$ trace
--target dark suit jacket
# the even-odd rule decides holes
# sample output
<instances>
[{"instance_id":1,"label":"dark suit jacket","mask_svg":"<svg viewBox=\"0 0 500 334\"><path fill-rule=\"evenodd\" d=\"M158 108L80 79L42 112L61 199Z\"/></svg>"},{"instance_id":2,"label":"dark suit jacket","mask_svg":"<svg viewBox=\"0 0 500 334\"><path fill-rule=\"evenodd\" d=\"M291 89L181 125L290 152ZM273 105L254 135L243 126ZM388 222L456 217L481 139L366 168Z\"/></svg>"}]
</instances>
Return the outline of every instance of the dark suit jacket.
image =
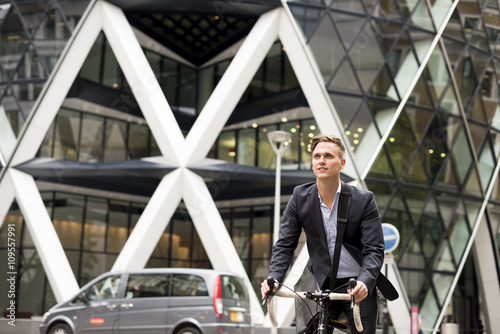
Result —
<instances>
[{"instance_id":1,"label":"dark suit jacket","mask_svg":"<svg viewBox=\"0 0 500 334\"><path fill-rule=\"evenodd\" d=\"M307 266L314 275L321 288L326 278L330 276L332 266L327 244L318 196L316 182L300 185L295 188L284 212L279 234L279 238L273 248L269 275L282 283L290 264L302 230L303 228L306 235L308 251L310 258ZM383 294L387 283L394 289L391 284L380 272L384 259L384 241L380 216L373 193L365 189L353 186L351 203L349 211L347 224L343 239L343 245L361 266L358 279L366 284L370 295L377 284Z\"/></svg>"}]
</instances>

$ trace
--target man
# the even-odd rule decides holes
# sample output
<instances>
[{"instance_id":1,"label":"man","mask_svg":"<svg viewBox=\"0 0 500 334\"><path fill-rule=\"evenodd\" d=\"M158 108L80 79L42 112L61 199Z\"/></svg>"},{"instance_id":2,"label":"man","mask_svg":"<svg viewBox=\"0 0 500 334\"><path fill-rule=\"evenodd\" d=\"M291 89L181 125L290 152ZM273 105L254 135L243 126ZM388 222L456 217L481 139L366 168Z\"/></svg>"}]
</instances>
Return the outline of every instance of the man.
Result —
<instances>
[{"instance_id":1,"label":"man","mask_svg":"<svg viewBox=\"0 0 500 334\"><path fill-rule=\"evenodd\" d=\"M304 228L310 258L307 267L317 280L318 286L323 290L330 289L330 280L337 229L337 215L340 193L344 185L340 178L340 172L345 166L345 148L340 139L332 135L318 135L311 139L312 161L316 182L300 185L295 188L284 212L279 234L279 238L273 248L269 276L282 283L290 264L302 230ZM356 278L358 283L352 291L347 291L354 296L356 302L360 302L361 316L364 329L363 333L375 333L378 304L376 285L381 289L394 289L388 280L380 272L384 259L384 241L380 217L373 193L362 188L352 187L352 197L343 239L335 288L343 285L352 277ZM347 315L352 333L357 333L353 321L349 302L335 302L330 305L330 317L336 320L343 311ZM262 298L270 290L266 280L261 285ZM273 292L279 286L276 282Z\"/></svg>"}]
</instances>

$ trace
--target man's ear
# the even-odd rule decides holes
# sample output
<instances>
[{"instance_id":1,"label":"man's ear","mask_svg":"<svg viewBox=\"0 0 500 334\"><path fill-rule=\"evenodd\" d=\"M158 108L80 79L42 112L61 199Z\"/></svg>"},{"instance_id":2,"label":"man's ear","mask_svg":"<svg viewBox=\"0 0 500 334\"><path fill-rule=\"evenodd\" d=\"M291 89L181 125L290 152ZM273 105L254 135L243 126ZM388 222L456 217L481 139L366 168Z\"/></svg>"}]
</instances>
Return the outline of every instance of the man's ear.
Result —
<instances>
[{"instance_id":1,"label":"man's ear","mask_svg":"<svg viewBox=\"0 0 500 334\"><path fill-rule=\"evenodd\" d=\"M346 163L346 159L344 157L342 160L341 169L340 167L341 170L344 169Z\"/></svg>"}]
</instances>

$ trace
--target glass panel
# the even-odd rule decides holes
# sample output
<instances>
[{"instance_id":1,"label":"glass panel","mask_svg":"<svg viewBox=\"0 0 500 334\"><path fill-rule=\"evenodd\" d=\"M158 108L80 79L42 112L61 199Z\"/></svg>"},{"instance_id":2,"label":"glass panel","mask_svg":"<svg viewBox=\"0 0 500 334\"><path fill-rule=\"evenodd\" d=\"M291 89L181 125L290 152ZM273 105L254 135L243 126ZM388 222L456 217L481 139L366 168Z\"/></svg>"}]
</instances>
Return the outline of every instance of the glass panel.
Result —
<instances>
[{"instance_id":1,"label":"glass panel","mask_svg":"<svg viewBox=\"0 0 500 334\"><path fill-rule=\"evenodd\" d=\"M196 229L194 229L193 232L193 240L192 255L193 267L198 268L211 268L210 260L209 259L201 240L199 235Z\"/></svg>"},{"instance_id":2,"label":"glass panel","mask_svg":"<svg viewBox=\"0 0 500 334\"><path fill-rule=\"evenodd\" d=\"M300 6L296 6L290 3L288 5L296 21L301 28L304 35L308 37L313 29L315 28L322 14L321 10L316 8Z\"/></svg>"},{"instance_id":3,"label":"glass panel","mask_svg":"<svg viewBox=\"0 0 500 334\"><path fill-rule=\"evenodd\" d=\"M258 258L269 259L271 254L271 244L272 222L273 212L271 211L272 207L270 206L257 206L253 208L253 212L252 217L253 217L252 226L252 258Z\"/></svg>"},{"instance_id":4,"label":"glass panel","mask_svg":"<svg viewBox=\"0 0 500 334\"><path fill-rule=\"evenodd\" d=\"M350 15L343 14L338 12L332 12L332 19L337 29L346 49L350 49L352 43L358 36L361 30L367 30L366 37L364 32L365 31L361 32L361 36L356 42L353 46L354 52L356 54L360 53L364 47L368 46L377 42L376 38L370 30L369 25L366 25L366 21L362 19L358 16ZM375 38L371 43L369 39L372 39ZM343 1L353 3L354 1ZM359 5L361 3L356 1Z\"/></svg>"},{"instance_id":5,"label":"glass panel","mask_svg":"<svg viewBox=\"0 0 500 334\"><path fill-rule=\"evenodd\" d=\"M456 7L451 17L446 25L445 29L443 33L443 36L447 37L451 37L459 40L463 42L465 39L461 21L459 15L458 8ZM444 38L445 42L449 42L448 38Z\"/></svg>"},{"instance_id":6,"label":"glass panel","mask_svg":"<svg viewBox=\"0 0 500 334\"><path fill-rule=\"evenodd\" d=\"M399 269L402 278L403 284L409 299L413 301L418 299L418 293L421 291L422 283L425 277L424 273L420 271Z\"/></svg>"},{"instance_id":7,"label":"glass panel","mask_svg":"<svg viewBox=\"0 0 500 334\"><path fill-rule=\"evenodd\" d=\"M400 236L400 240L402 240L398 248L393 251L395 258L398 259L405 242L408 240L410 235L413 230L413 223L409 214L408 215L407 207L403 198L401 192L398 192L393 199L388 209L385 213L383 217L383 222L388 223L394 225L398 229ZM425 265L422 258L417 257L413 260L419 260L420 263L412 263L412 266L421 267ZM379 203L380 195L378 191L376 194L377 199L377 203ZM409 251L407 248L407 252Z\"/></svg>"},{"instance_id":8,"label":"glass panel","mask_svg":"<svg viewBox=\"0 0 500 334\"><path fill-rule=\"evenodd\" d=\"M461 260L470 237L470 232L468 226L464 208L461 201L457 209L449 227L448 232L450 240L450 244L452 249L453 255L457 264L460 263Z\"/></svg>"},{"instance_id":9,"label":"glass panel","mask_svg":"<svg viewBox=\"0 0 500 334\"><path fill-rule=\"evenodd\" d=\"M373 15L390 21L402 21L402 19L399 5L399 1L393 0L386 0L378 2L372 2L377 4L374 6Z\"/></svg>"},{"instance_id":10,"label":"glass panel","mask_svg":"<svg viewBox=\"0 0 500 334\"><path fill-rule=\"evenodd\" d=\"M353 68L352 68L351 64L348 59L345 59L339 67L336 73L334 78L328 87L328 89L345 91L353 93L361 93L361 90Z\"/></svg>"},{"instance_id":11,"label":"glass panel","mask_svg":"<svg viewBox=\"0 0 500 334\"><path fill-rule=\"evenodd\" d=\"M147 126L130 123L129 128L128 139L129 159L132 160L139 159L145 156L148 156L148 146L149 136L150 132Z\"/></svg>"},{"instance_id":12,"label":"glass panel","mask_svg":"<svg viewBox=\"0 0 500 334\"><path fill-rule=\"evenodd\" d=\"M374 152L375 148L378 144L380 140L380 134L376 126L373 121L372 114L368 105L363 103L349 126L345 132L349 139L351 145L351 149L356 153L356 160L362 167L366 160L372 155L367 152ZM366 155L369 157L362 157Z\"/></svg>"},{"instance_id":13,"label":"glass panel","mask_svg":"<svg viewBox=\"0 0 500 334\"><path fill-rule=\"evenodd\" d=\"M425 163L425 152L422 152L422 150L417 151L408 167L406 174L405 172L404 180L405 182L423 185L429 185L429 178L424 167Z\"/></svg>"},{"instance_id":14,"label":"glass panel","mask_svg":"<svg viewBox=\"0 0 500 334\"><path fill-rule=\"evenodd\" d=\"M407 107L405 111L408 117L409 123L412 127L414 133L415 133L416 139L419 143L424 135L424 134L428 127L429 123L434 114L426 110L414 108ZM439 124L433 124L437 121L434 120L430 130L427 132L427 136L432 138L430 139L437 142L442 143L443 139L443 131Z\"/></svg>"},{"instance_id":15,"label":"glass panel","mask_svg":"<svg viewBox=\"0 0 500 334\"><path fill-rule=\"evenodd\" d=\"M429 191L425 190L421 190L408 187L403 187L403 191L405 196L408 207L412 216L414 222L416 222L421 214L426 201L428 196L430 195Z\"/></svg>"},{"instance_id":16,"label":"glass panel","mask_svg":"<svg viewBox=\"0 0 500 334\"><path fill-rule=\"evenodd\" d=\"M267 168L271 169L275 167L276 160L276 156L269 142L267 135L268 132L277 130L277 127L274 125L269 125L267 126L259 127L258 138L258 167Z\"/></svg>"},{"instance_id":17,"label":"glass panel","mask_svg":"<svg viewBox=\"0 0 500 334\"><path fill-rule=\"evenodd\" d=\"M410 239L407 245L403 250L399 257L398 266L399 267L413 268L417 268L424 269L426 265L426 261L422 253L421 247L419 243L418 239L414 233ZM420 286L421 282L417 284Z\"/></svg>"},{"instance_id":18,"label":"glass panel","mask_svg":"<svg viewBox=\"0 0 500 334\"><path fill-rule=\"evenodd\" d=\"M79 196L62 193L56 193L53 211L53 224L63 247L66 250L70 249L77 250L81 249L82 235L82 224L83 218L84 200L83 196Z\"/></svg>"},{"instance_id":19,"label":"glass panel","mask_svg":"<svg viewBox=\"0 0 500 334\"><path fill-rule=\"evenodd\" d=\"M489 146L489 141L486 141L485 146L482 151L479 157L479 171L478 173L481 180L482 186L485 191L487 190L496 165L492 150L490 144Z\"/></svg>"},{"instance_id":20,"label":"glass panel","mask_svg":"<svg viewBox=\"0 0 500 334\"><path fill-rule=\"evenodd\" d=\"M455 79L457 83L462 101L464 109L468 110L469 103L472 98L478 83L472 66L472 62L470 57L466 57L457 68L455 72Z\"/></svg>"},{"instance_id":21,"label":"glass panel","mask_svg":"<svg viewBox=\"0 0 500 334\"><path fill-rule=\"evenodd\" d=\"M195 70L181 64L179 73L180 77L180 80L178 88L178 100L177 105L180 112L193 116L196 115L196 105L197 97L196 99L197 75L196 70Z\"/></svg>"},{"instance_id":22,"label":"glass panel","mask_svg":"<svg viewBox=\"0 0 500 334\"><path fill-rule=\"evenodd\" d=\"M175 295L181 295L188 296L187 292L194 282L186 280L189 275L180 275L173 283L173 289L170 285L170 275L160 274L131 274L128 279L125 294L125 299L140 298L168 297L171 289L173 293L180 293ZM197 276L196 275L197 281L204 283L202 279Z\"/></svg>"},{"instance_id":23,"label":"glass panel","mask_svg":"<svg viewBox=\"0 0 500 334\"><path fill-rule=\"evenodd\" d=\"M312 170L312 157L310 147L310 142L311 138L318 134L319 134L319 130L317 126L316 122L313 118L313 120L306 120L302 122L302 126L300 128L300 138L301 160L301 170Z\"/></svg>"},{"instance_id":24,"label":"glass panel","mask_svg":"<svg viewBox=\"0 0 500 334\"><path fill-rule=\"evenodd\" d=\"M454 275L440 273L437 273L433 274L433 282L436 289L438 299L438 303L442 305L444 302L448 294L454 278Z\"/></svg>"},{"instance_id":25,"label":"glass panel","mask_svg":"<svg viewBox=\"0 0 500 334\"><path fill-rule=\"evenodd\" d=\"M344 55L343 48L341 44L341 40L337 34L328 15L326 14L312 37L309 43L325 83L327 83L342 59Z\"/></svg>"},{"instance_id":26,"label":"glass panel","mask_svg":"<svg viewBox=\"0 0 500 334\"><path fill-rule=\"evenodd\" d=\"M242 165L255 166L256 152L256 138L257 130L252 128L248 129L243 129L238 132L238 137L237 144L238 142L237 153L237 163Z\"/></svg>"},{"instance_id":27,"label":"glass panel","mask_svg":"<svg viewBox=\"0 0 500 334\"><path fill-rule=\"evenodd\" d=\"M18 64L22 57L24 52L27 48L28 42L28 37L23 28L23 24L18 16L14 7L11 7L5 16L0 32L1 43L0 54L0 58L2 61L3 68L9 77L11 78L16 69Z\"/></svg>"},{"instance_id":28,"label":"glass panel","mask_svg":"<svg viewBox=\"0 0 500 334\"><path fill-rule=\"evenodd\" d=\"M434 100L440 100L441 97L450 80L450 76L443 55L443 53L439 45L435 47L427 63L425 74L426 74L427 83L434 98Z\"/></svg>"},{"instance_id":29,"label":"glass panel","mask_svg":"<svg viewBox=\"0 0 500 334\"><path fill-rule=\"evenodd\" d=\"M465 132L462 127L462 130L459 134L455 145L452 150L452 157L460 183L461 185L464 181L466 176L472 162L472 157L467 139L466 138Z\"/></svg>"},{"instance_id":30,"label":"glass panel","mask_svg":"<svg viewBox=\"0 0 500 334\"><path fill-rule=\"evenodd\" d=\"M479 213L481 209L481 204L480 202L476 202L468 199L464 200L467 213L467 216L471 231L473 229L477 221Z\"/></svg>"},{"instance_id":31,"label":"glass panel","mask_svg":"<svg viewBox=\"0 0 500 334\"><path fill-rule=\"evenodd\" d=\"M266 95L275 94L281 91L282 87L281 83L282 73L282 48L281 43L275 43L271 48L265 60L266 64L265 78L264 86L265 84Z\"/></svg>"},{"instance_id":32,"label":"glass panel","mask_svg":"<svg viewBox=\"0 0 500 334\"><path fill-rule=\"evenodd\" d=\"M119 253L120 252L128 237L128 227L129 213L130 209L129 203L125 202L114 201L110 201L109 206L108 222L108 226L106 248L107 252Z\"/></svg>"},{"instance_id":33,"label":"glass panel","mask_svg":"<svg viewBox=\"0 0 500 334\"><path fill-rule=\"evenodd\" d=\"M171 223L173 224L172 235L172 249L171 251L172 267L189 267L190 254L190 250L192 246L192 231L193 227L192 223L188 220L181 216L179 217L176 215Z\"/></svg>"},{"instance_id":34,"label":"glass panel","mask_svg":"<svg viewBox=\"0 0 500 334\"><path fill-rule=\"evenodd\" d=\"M363 101L358 97L354 97L346 95L336 94L330 94L330 98L343 125L344 129L348 127L353 117L358 109L360 105Z\"/></svg>"},{"instance_id":35,"label":"glass panel","mask_svg":"<svg viewBox=\"0 0 500 334\"><path fill-rule=\"evenodd\" d=\"M81 265L82 270L81 275L79 282L80 286L84 285L94 278L101 274L105 272L110 271L117 258L117 255L112 255L102 254L91 252L82 252Z\"/></svg>"},{"instance_id":36,"label":"glass panel","mask_svg":"<svg viewBox=\"0 0 500 334\"><path fill-rule=\"evenodd\" d=\"M80 113L64 109L61 109L58 114L56 120L56 129L54 147L54 158L60 160L67 160L76 161L77 159L78 146L80 129Z\"/></svg>"},{"instance_id":37,"label":"glass panel","mask_svg":"<svg viewBox=\"0 0 500 334\"><path fill-rule=\"evenodd\" d=\"M106 228L106 221L108 209L108 204L106 200L88 197L86 207L84 233L83 248L84 250L97 251L101 252L104 251Z\"/></svg>"},{"instance_id":38,"label":"glass panel","mask_svg":"<svg viewBox=\"0 0 500 334\"><path fill-rule=\"evenodd\" d=\"M364 91L368 91L380 69L382 64L385 62L379 46L379 42L376 35L372 29L370 24L366 24L362 30L358 38L354 44L349 54L353 65ZM360 30L354 27L355 31ZM360 21L358 17L355 21Z\"/></svg>"},{"instance_id":39,"label":"glass panel","mask_svg":"<svg viewBox=\"0 0 500 334\"><path fill-rule=\"evenodd\" d=\"M421 143L420 152L421 150L424 160L424 166L432 182L434 181L439 174L444 160L448 154L448 149L446 145L446 132L441 126L436 117L431 123L426 134Z\"/></svg>"},{"instance_id":40,"label":"glass panel","mask_svg":"<svg viewBox=\"0 0 500 334\"><path fill-rule=\"evenodd\" d=\"M104 39L104 34L101 32L96 40L93 45L82 67L78 76L96 83L100 83L100 77L102 61L101 62Z\"/></svg>"},{"instance_id":41,"label":"glass panel","mask_svg":"<svg viewBox=\"0 0 500 334\"><path fill-rule=\"evenodd\" d=\"M408 5L408 9L413 12L411 19L411 23L421 28L434 31L433 23L431 18L425 1L419 1L417 5L417 0L407 0L406 3Z\"/></svg>"},{"instance_id":42,"label":"glass panel","mask_svg":"<svg viewBox=\"0 0 500 334\"><path fill-rule=\"evenodd\" d=\"M397 121L388 137L388 141L385 143L389 151L389 155L392 160L393 166L398 176L401 176L406 169L410 161L412 153L416 150L416 145L414 137L412 133L411 127L406 117L405 113L401 113Z\"/></svg>"},{"instance_id":43,"label":"glass panel","mask_svg":"<svg viewBox=\"0 0 500 334\"><path fill-rule=\"evenodd\" d=\"M445 19L453 3L451 0L431 0L430 3L432 15L437 29L439 30Z\"/></svg>"},{"instance_id":44,"label":"glass panel","mask_svg":"<svg viewBox=\"0 0 500 334\"><path fill-rule=\"evenodd\" d=\"M482 196L480 181L477 169L475 165L474 165L471 172L465 189L465 193L474 195L478 196Z\"/></svg>"},{"instance_id":45,"label":"glass panel","mask_svg":"<svg viewBox=\"0 0 500 334\"><path fill-rule=\"evenodd\" d=\"M172 293L172 296L209 296L208 289L205 282L202 277L194 275L180 274L174 274L173 277L171 293Z\"/></svg>"},{"instance_id":46,"label":"glass panel","mask_svg":"<svg viewBox=\"0 0 500 334\"><path fill-rule=\"evenodd\" d=\"M106 128L104 150L104 162L122 161L126 160L126 136L127 126L126 122L118 120L111 119L107 118L106 121Z\"/></svg>"},{"instance_id":47,"label":"glass panel","mask_svg":"<svg viewBox=\"0 0 500 334\"><path fill-rule=\"evenodd\" d=\"M217 158L228 162L235 162L236 150L236 144L235 131L227 131L220 133L217 143L218 143L217 150L218 154Z\"/></svg>"},{"instance_id":48,"label":"glass panel","mask_svg":"<svg viewBox=\"0 0 500 334\"><path fill-rule=\"evenodd\" d=\"M436 254L435 263L434 261L433 269L437 271L445 271L456 272L457 269L450 251L449 245L447 240L443 240L443 242L440 247Z\"/></svg>"},{"instance_id":49,"label":"glass panel","mask_svg":"<svg viewBox=\"0 0 500 334\"><path fill-rule=\"evenodd\" d=\"M287 149L283 152L281 165L282 169L295 170L299 169L299 136L300 132L297 127L299 124L299 122L286 122L281 125L281 130L291 133L291 142L287 145ZM313 130L309 129L309 130L313 131L317 128L313 125ZM303 130L308 131L308 129Z\"/></svg>"},{"instance_id":50,"label":"glass panel","mask_svg":"<svg viewBox=\"0 0 500 334\"><path fill-rule=\"evenodd\" d=\"M407 33L403 33L394 49L389 56L389 64L394 75L395 73L394 81L395 79L395 85L391 86L386 95L393 100L398 101L400 96L404 95L410 86L412 80L417 72L419 65L412 47L411 42Z\"/></svg>"},{"instance_id":51,"label":"glass panel","mask_svg":"<svg viewBox=\"0 0 500 334\"><path fill-rule=\"evenodd\" d=\"M81 130L80 149L78 155L78 161L83 162L95 163L103 161L103 136L105 131L104 124L104 119L101 117L95 116L88 114L83 114Z\"/></svg>"},{"instance_id":52,"label":"glass panel","mask_svg":"<svg viewBox=\"0 0 500 334\"><path fill-rule=\"evenodd\" d=\"M330 1L331 3L331 7L337 9L338 9L355 12L358 13L364 13L363 7L361 2L358 0L336 0L334 1L330 0L326 0L327 6ZM365 1L368 2L370 1Z\"/></svg>"},{"instance_id":53,"label":"glass panel","mask_svg":"<svg viewBox=\"0 0 500 334\"><path fill-rule=\"evenodd\" d=\"M393 79L388 67L384 65L379 74L379 75L372 86L370 90L370 93L374 95L384 97L392 98L395 96L388 96L387 94L389 90L394 84L394 79Z\"/></svg>"},{"instance_id":54,"label":"glass panel","mask_svg":"<svg viewBox=\"0 0 500 334\"><path fill-rule=\"evenodd\" d=\"M109 276L100 280L88 288L87 293L88 299L91 301L99 301L104 300L113 299L117 298L117 295L120 284L120 275L112 275L114 276Z\"/></svg>"},{"instance_id":55,"label":"glass panel","mask_svg":"<svg viewBox=\"0 0 500 334\"><path fill-rule=\"evenodd\" d=\"M369 100L369 104L371 107L373 115L374 113L376 123L381 134L385 133L396 111L397 107L396 103L383 102L385 101Z\"/></svg>"},{"instance_id":56,"label":"glass panel","mask_svg":"<svg viewBox=\"0 0 500 334\"><path fill-rule=\"evenodd\" d=\"M121 83L122 73L120 67L111 47L106 39L104 50L104 57L102 61L103 62L102 85L118 90L121 88Z\"/></svg>"},{"instance_id":57,"label":"glass panel","mask_svg":"<svg viewBox=\"0 0 500 334\"><path fill-rule=\"evenodd\" d=\"M250 208L235 208L233 211L232 239L235 247L241 259L245 262L250 256Z\"/></svg>"},{"instance_id":58,"label":"glass panel","mask_svg":"<svg viewBox=\"0 0 500 334\"><path fill-rule=\"evenodd\" d=\"M427 205L424 212L422 214L420 221L417 225L416 230L422 244L423 252L428 262L430 262L441 239L444 231L443 230L442 222L440 217L435 203L432 198Z\"/></svg>"},{"instance_id":59,"label":"glass panel","mask_svg":"<svg viewBox=\"0 0 500 334\"><path fill-rule=\"evenodd\" d=\"M424 288L420 295L422 300L420 310L422 320L423 328L432 328L437 320L438 316L440 313L440 308L437 301L432 288L432 284L427 280Z\"/></svg>"}]
</instances>

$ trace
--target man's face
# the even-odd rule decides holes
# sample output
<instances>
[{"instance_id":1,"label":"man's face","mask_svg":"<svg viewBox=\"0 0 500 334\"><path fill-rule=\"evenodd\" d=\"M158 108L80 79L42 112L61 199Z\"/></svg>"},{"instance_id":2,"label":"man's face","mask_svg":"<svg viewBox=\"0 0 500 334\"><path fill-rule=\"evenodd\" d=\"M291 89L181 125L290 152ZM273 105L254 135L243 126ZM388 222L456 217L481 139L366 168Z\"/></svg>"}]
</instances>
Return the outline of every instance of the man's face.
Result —
<instances>
[{"instance_id":1,"label":"man's face","mask_svg":"<svg viewBox=\"0 0 500 334\"><path fill-rule=\"evenodd\" d=\"M317 179L338 179L341 171L345 165L345 159L341 157L341 153L340 149L336 144L329 142L319 142L316 146L313 152L312 157L313 171Z\"/></svg>"}]
</instances>

